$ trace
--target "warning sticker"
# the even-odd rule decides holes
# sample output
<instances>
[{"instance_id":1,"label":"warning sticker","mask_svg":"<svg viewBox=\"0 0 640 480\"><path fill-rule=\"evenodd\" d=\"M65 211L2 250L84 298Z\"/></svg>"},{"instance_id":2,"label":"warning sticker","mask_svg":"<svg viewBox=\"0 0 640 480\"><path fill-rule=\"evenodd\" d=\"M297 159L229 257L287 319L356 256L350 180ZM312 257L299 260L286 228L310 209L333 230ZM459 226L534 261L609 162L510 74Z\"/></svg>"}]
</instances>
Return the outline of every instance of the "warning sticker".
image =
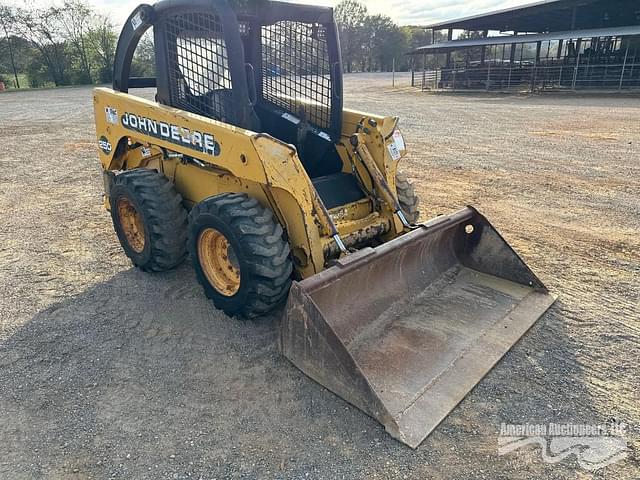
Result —
<instances>
[{"instance_id":1,"label":"warning sticker","mask_svg":"<svg viewBox=\"0 0 640 480\"><path fill-rule=\"evenodd\" d=\"M322 131L321 130L318 134L318 136L326 140L327 141L331 141L331 137L326 132Z\"/></svg>"},{"instance_id":2,"label":"warning sticker","mask_svg":"<svg viewBox=\"0 0 640 480\"><path fill-rule=\"evenodd\" d=\"M395 129L393 133L393 139L399 151L407 149L406 148L405 144L404 139L400 130Z\"/></svg>"},{"instance_id":3,"label":"warning sticker","mask_svg":"<svg viewBox=\"0 0 640 480\"><path fill-rule=\"evenodd\" d=\"M281 117L295 124L299 124L300 123L300 119L291 114L287 112L286 112L282 114Z\"/></svg>"},{"instance_id":4,"label":"warning sticker","mask_svg":"<svg viewBox=\"0 0 640 480\"><path fill-rule=\"evenodd\" d=\"M401 156L400 151L399 151L395 142L391 142L387 147L388 150L393 161L394 160L398 160Z\"/></svg>"},{"instance_id":5,"label":"warning sticker","mask_svg":"<svg viewBox=\"0 0 640 480\"><path fill-rule=\"evenodd\" d=\"M107 123L116 124L118 123L118 114L116 109L111 107L106 107L105 109L106 119Z\"/></svg>"},{"instance_id":6,"label":"warning sticker","mask_svg":"<svg viewBox=\"0 0 640 480\"><path fill-rule=\"evenodd\" d=\"M132 27L134 31L138 29L139 26L143 23L142 18L142 13L138 12L131 20L130 22Z\"/></svg>"}]
</instances>

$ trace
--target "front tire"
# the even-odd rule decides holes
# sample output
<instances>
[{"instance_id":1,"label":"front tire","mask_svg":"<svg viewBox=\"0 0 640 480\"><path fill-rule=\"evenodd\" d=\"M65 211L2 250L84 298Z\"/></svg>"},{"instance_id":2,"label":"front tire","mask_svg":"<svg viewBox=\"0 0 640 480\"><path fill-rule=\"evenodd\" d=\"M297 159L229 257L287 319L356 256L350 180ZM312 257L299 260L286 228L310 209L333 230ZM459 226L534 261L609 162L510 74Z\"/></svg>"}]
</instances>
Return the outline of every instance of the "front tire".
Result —
<instances>
[{"instance_id":1,"label":"front tire","mask_svg":"<svg viewBox=\"0 0 640 480\"><path fill-rule=\"evenodd\" d=\"M175 189L171 181L157 171L146 169L135 169L118 174L110 191L110 208L114 228L125 253L137 267L145 271L157 272L171 269L183 261L186 253L186 223L187 215L182 203L182 199Z\"/></svg>"},{"instance_id":2,"label":"front tire","mask_svg":"<svg viewBox=\"0 0 640 480\"><path fill-rule=\"evenodd\" d=\"M225 193L204 200L196 205L189 214L188 239L187 246L199 282L216 307L228 314L249 318L265 314L277 306L287 295L291 284L292 264L288 242L284 240L282 227L273 217L271 210L262 206L256 199L240 193Z\"/></svg>"}]
</instances>

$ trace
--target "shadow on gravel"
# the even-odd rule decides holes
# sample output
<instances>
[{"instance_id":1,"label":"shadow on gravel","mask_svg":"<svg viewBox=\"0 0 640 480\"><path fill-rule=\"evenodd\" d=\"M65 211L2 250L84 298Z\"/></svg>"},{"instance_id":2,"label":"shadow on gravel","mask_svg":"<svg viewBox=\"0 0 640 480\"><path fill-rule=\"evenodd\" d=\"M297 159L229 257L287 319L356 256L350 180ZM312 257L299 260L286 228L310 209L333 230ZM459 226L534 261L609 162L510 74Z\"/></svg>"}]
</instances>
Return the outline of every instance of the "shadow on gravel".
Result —
<instances>
[{"instance_id":1,"label":"shadow on gravel","mask_svg":"<svg viewBox=\"0 0 640 480\"><path fill-rule=\"evenodd\" d=\"M481 469L488 478L513 478L513 471L520 471L519 478L537 478L546 473L573 479L577 467L573 460L556 465L543 464L538 450L532 447L501 457L497 455L497 439L500 423L603 422L591 407L581 368L573 353L577 342L564 332L564 305L556 305L415 452L389 438L378 424L299 373L277 352L275 323L272 317L249 323L226 317L205 300L190 268L184 266L173 272L151 276L131 268L67 301L48 307L0 346L0 476L7 478L61 477L70 478L300 478L309 473L312 478L363 478L376 473L383 478L460 478Z\"/></svg>"}]
</instances>

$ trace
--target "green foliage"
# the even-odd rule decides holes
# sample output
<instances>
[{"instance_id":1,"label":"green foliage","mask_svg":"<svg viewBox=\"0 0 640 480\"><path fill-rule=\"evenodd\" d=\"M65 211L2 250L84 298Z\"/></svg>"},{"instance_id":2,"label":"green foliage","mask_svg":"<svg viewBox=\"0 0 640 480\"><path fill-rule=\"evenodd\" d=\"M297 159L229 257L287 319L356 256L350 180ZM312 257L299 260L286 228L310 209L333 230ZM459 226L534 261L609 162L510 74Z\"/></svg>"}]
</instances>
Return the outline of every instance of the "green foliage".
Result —
<instances>
[{"instance_id":1,"label":"green foliage","mask_svg":"<svg viewBox=\"0 0 640 480\"><path fill-rule=\"evenodd\" d=\"M27 66L25 70L28 79L28 83L29 87L34 88L44 87L51 82L51 78L47 69L46 65L43 64L37 57L33 57L31 62Z\"/></svg>"},{"instance_id":2,"label":"green foliage","mask_svg":"<svg viewBox=\"0 0 640 480\"><path fill-rule=\"evenodd\" d=\"M396 70L406 70L409 65L409 58L405 55L410 49L430 43L430 32L427 39L427 34L423 28L417 27L400 27L394 23L392 19L385 15L370 15L365 5L357 0L342 0L335 8L334 13L340 36L343 65L345 72L363 71L388 71L392 69L394 61Z\"/></svg>"},{"instance_id":3,"label":"green foliage","mask_svg":"<svg viewBox=\"0 0 640 480\"><path fill-rule=\"evenodd\" d=\"M108 18L102 18L100 22L92 29L88 32L87 39L91 48L90 53L90 60L92 65L94 65L95 76L98 83L111 83L113 79L113 65L117 40L117 36L113 25Z\"/></svg>"},{"instance_id":4,"label":"green foliage","mask_svg":"<svg viewBox=\"0 0 640 480\"><path fill-rule=\"evenodd\" d=\"M95 14L89 6L78 0L66 0L61 7L51 7L48 11L49 16L57 27L65 43L66 57L70 59L72 70L69 74L74 84L89 84L93 82L92 75L93 66L90 61L91 53L91 46L89 40L90 32L94 28Z\"/></svg>"},{"instance_id":5,"label":"green foliage","mask_svg":"<svg viewBox=\"0 0 640 480\"><path fill-rule=\"evenodd\" d=\"M369 69L374 71L378 70L385 71L392 69L392 63L394 59L402 61L408 48L408 41L403 30L398 27L388 16L382 15L369 16L367 23L368 43L367 41L369 64Z\"/></svg>"},{"instance_id":6,"label":"green foliage","mask_svg":"<svg viewBox=\"0 0 640 480\"><path fill-rule=\"evenodd\" d=\"M96 13L89 5L80 0L66 0L61 7L55 6L41 8L0 5L0 71L11 71L16 83L23 75L27 75L29 86L38 87L51 83L55 85L86 84L111 81L117 36L110 21L105 17Z\"/></svg>"},{"instance_id":7,"label":"green foliage","mask_svg":"<svg viewBox=\"0 0 640 480\"><path fill-rule=\"evenodd\" d=\"M141 37L132 60L130 75L134 77L155 77L155 52L152 32L149 30Z\"/></svg>"},{"instance_id":8,"label":"green foliage","mask_svg":"<svg viewBox=\"0 0 640 480\"><path fill-rule=\"evenodd\" d=\"M117 42L117 33L109 18L99 14L84 0L64 0L63 6L35 7L9 6L0 4L0 70L8 86L16 85L38 87L52 84L57 85L103 83L110 83L113 79L113 64ZM371 15L366 6L358 0L342 0L336 7L334 12L339 31L343 64L345 72L364 71L389 71L395 66L396 70L407 70L413 58L404 55L409 51L431 42L431 32L419 27L411 26L399 27L386 15ZM155 77L155 58L152 32L147 32L142 38L133 57L130 75L141 77ZM254 2L264 0L232 0L232 4L239 10L249 9Z\"/></svg>"},{"instance_id":9,"label":"green foliage","mask_svg":"<svg viewBox=\"0 0 640 480\"><path fill-rule=\"evenodd\" d=\"M19 36L11 35L10 38L0 38L0 71L5 72L12 72L12 65L10 53L10 47L13 52L13 62L16 66L18 72L24 71L31 58L35 53L33 49L28 42ZM1 30L0 31L0 35L2 35Z\"/></svg>"},{"instance_id":10,"label":"green foliage","mask_svg":"<svg viewBox=\"0 0 640 480\"><path fill-rule=\"evenodd\" d=\"M334 17L337 24L340 37L342 57L344 65L345 71L350 72L354 69L356 65L362 61L366 39L366 27L369 16L366 6L356 0L342 0L336 7L334 11Z\"/></svg>"}]
</instances>

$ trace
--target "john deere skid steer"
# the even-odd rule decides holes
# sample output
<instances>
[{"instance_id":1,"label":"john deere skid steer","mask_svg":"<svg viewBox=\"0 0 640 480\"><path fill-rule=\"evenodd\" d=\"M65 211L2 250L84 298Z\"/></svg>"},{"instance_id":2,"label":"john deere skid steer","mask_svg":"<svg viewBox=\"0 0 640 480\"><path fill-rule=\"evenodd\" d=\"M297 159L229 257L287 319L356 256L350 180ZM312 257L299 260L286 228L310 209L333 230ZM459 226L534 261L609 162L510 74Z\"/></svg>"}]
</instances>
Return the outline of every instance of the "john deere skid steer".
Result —
<instances>
[{"instance_id":1,"label":"john deere skid steer","mask_svg":"<svg viewBox=\"0 0 640 480\"><path fill-rule=\"evenodd\" d=\"M471 207L418 224L418 200L411 185L397 168L408 150L395 118L343 109L342 71L338 36L331 9L269 1L165 0L153 5L140 5L126 21L116 50L113 89L96 88L94 98L96 126L105 186L105 203L124 251L140 269L153 272L174 268L188 254L206 295L228 315L246 318L265 314L287 301L279 326L281 352L310 377L380 421L391 435L414 448L421 442L554 301L545 287L484 217ZM131 75L132 58L142 34L153 29L156 78L136 78ZM127 93L134 88L153 88L155 102Z\"/></svg>"}]
</instances>

